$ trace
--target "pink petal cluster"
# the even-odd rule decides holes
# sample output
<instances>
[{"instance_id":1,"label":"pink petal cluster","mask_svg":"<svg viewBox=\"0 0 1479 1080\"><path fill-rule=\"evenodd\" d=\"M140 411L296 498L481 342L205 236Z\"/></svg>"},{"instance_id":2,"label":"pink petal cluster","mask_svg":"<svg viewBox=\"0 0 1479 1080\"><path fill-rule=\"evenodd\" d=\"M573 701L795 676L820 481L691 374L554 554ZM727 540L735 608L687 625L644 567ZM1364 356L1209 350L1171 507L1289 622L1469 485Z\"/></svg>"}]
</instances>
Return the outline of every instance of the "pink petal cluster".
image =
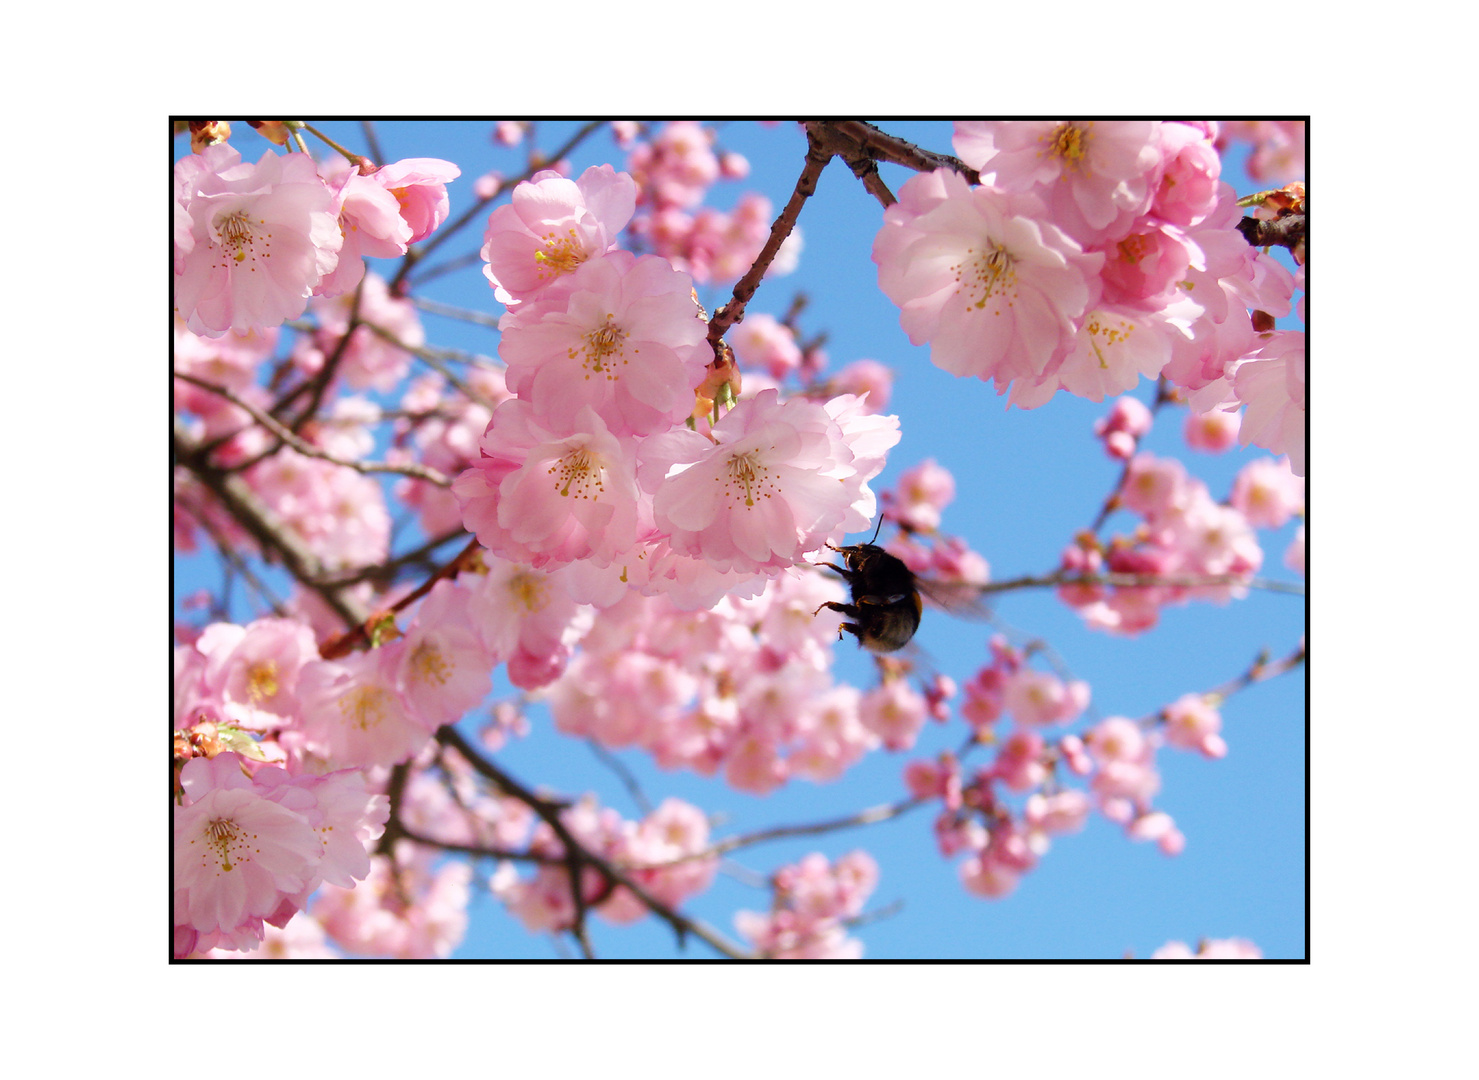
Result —
<instances>
[{"instance_id":1,"label":"pink petal cluster","mask_svg":"<svg viewBox=\"0 0 1479 1080\"><path fill-rule=\"evenodd\" d=\"M1088 574L1108 573L1141 575L1182 580L1169 582L1111 586L1070 585L1059 589L1060 598L1078 610L1091 626L1116 633L1135 634L1157 625L1161 607L1199 598L1221 602L1246 595L1247 584L1262 565L1263 553L1252 523L1237 505L1215 502L1202 482L1189 476L1180 462L1142 452L1130 459L1117 498L1118 505L1144 519L1132 533L1103 542L1095 535L1085 533L1064 551L1061 569ZM1202 578L1231 579L1201 582Z\"/></svg>"},{"instance_id":2,"label":"pink petal cluster","mask_svg":"<svg viewBox=\"0 0 1479 1080\"><path fill-rule=\"evenodd\" d=\"M877 699L870 714L856 689L835 685L829 672L839 619L829 611L814 617L819 604L844 597L836 578L811 571L779 575L753 601L724 598L707 610L681 611L670 598L627 594L583 640L581 651L549 692L550 711L560 731L615 747L641 746L664 768L686 767L708 776L722 770L730 785L756 793L769 792L796 776L825 782L838 777L884 739L908 745L926 713L924 700L910 689L903 701Z\"/></svg>"},{"instance_id":3,"label":"pink petal cluster","mask_svg":"<svg viewBox=\"0 0 1479 1080\"><path fill-rule=\"evenodd\" d=\"M673 909L710 886L718 866L717 856L703 854L708 846L708 821L698 807L670 797L638 822L624 821L613 809L600 807L588 796L561 814L563 823L582 845L630 878L645 894ZM576 912L569 871L561 864L545 864L530 878L520 877L507 863L493 877L493 891L530 932L567 930L575 925ZM646 902L625 886L613 887L597 869L587 866L581 877L582 896L588 908L617 925L637 921L651 911ZM564 847L552 828L543 822L535 830L529 845L530 852L557 859L564 856Z\"/></svg>"},{"instance_id":4,"label":"pink petal cluster","mask_svg":"<svg viewBox=\"0 0 1479 1080\"><path fill-rule=\"evenodd\" d=\"M282 928L303 905L309 894L323 881L350 887L370 871L366 844L380 836L390 813L387 797L367 791L363 775L353 770L293 777L279 768L264 767L248 778L236 753L225 752L211 759L193 758L180 770L180 795L174 811L174 916L176 956L183 956L213 948L250 949L262 942L265 922Z\"/></svg>"},{"instance_id":5,"label":"pink petal cluster","mask_svg":"<svg viewBox=\"0 0 1479 1080\"><path fill-rule=\"evenodd\" d=\"M1097 297L1102 254L1086 254L1078 244L1040 215L1041 208L1031 196L1012 196L991 187L971 187L955 172L944 170L913 176L899 191L899 201L887 210L873 249L881 289L901 308L901 323L913 344L931 343L931 361L948 372L994 380L1000 393L1015 379L1043 376L1066 356L1077 337L1078 321Z\"/></svg>"},{"instance_id":6,"label":"pink petal cluster","mask_svg":"<svg viewBox=\"0 0 1479 1080\"><path fill-rule=\"evenodd\" d=\"M614 249L619 234L634 213L637 190L631 176L606 165L589 168L574 182L549 169L516 186L510 203L495 209L490 216L481 251L487 276L500 302L511 305L532 297L591 258Z\"/></svg>"},{"instance_id":7,"label":"pink petal cluster","mask_svg":"<svg viewBox=\"0 0 1479 1080\"><path fill-rule=\"evenodd\" d=\"M806 856L797 863L784 866L773 875L774 900L768 914L740 910L735 916L735 926L761 957L769 959L861 959L863 952L862 942L847 936L846 921L859 915L878 882L877 863L864 851L854 851L831 863L818 852Z\"/></svg>"},{"instance_id":8,"label":"pink petal cluster","mask_svg":"<svg viewBox=\"0 0 1479 1080\"><path fill-rule=\"evenodd\" d=\"M582 409L589 407L618 435L643 435L667 429L689 417L694 407L694 393L713 354L705 342L706 328L693 301L691 279L657 256L636 257L627 252L617 251L590 260L502 318L500 355L506 361L508 390L530 403L537 418L553 429L568 433Z\"/></svg>"},{"instance_id":9,"label":"pink petal cluster","mask_svg":"<svg viewBox=\"0 0 1479 1080\"><path fill-rule=\"evenodd\" d=\"M318 176L314 162L306 154L265 152L256 165L246 164L229 144L220 143L175 164L175 252L174 309L194 333L216 338L229 331L243 333L277 326L302 314L308 299L337 265L342 242L333 195Z\"/></svg>"},{"instance_id":10,"label":"pink petal cluster","mask_svg":"<svg viewBox=\"0 0 1479 1080\"><path fill-rule=\"evenodd\" d=\"M466 861L436 860L435 852L403 840L396 843L393 860L377 853L363 882L353 889L322 888L311 912L332 939L352 954L399 959L443 959L449 956L465 935L473 869Z\"/></svg>"},{"instance_id":11,"label":"pink petal cluster","mask_svg":"<svg viewBox=\"0 0 1479 1080\"><path fill-rule=\"evenodd\" d=\"M1188 392L1193 409L1203 414L1249 406L1240 437L1290 455L1298 474L1303 470L1304 365L1302 336L1255 334L1250 309L1278 318L1290 314L1295 278L1269 254L1251 248L1236 227L1242 216L1233 188L1221 181L1217 124L1139 121L995 121L957 123L955 149L982 177L975 188L952 170L917 175L904 184L873 243L881 288L901 308L901 325L914 344L930 344L932 362L951 373L988 379L1018 407L1037 408L1061 390L1096 401L1134 389L1141 377L1163 376ZM1129 456L1125 437L1115 437L1110 453Z\"/></svg>"}]
</instances>

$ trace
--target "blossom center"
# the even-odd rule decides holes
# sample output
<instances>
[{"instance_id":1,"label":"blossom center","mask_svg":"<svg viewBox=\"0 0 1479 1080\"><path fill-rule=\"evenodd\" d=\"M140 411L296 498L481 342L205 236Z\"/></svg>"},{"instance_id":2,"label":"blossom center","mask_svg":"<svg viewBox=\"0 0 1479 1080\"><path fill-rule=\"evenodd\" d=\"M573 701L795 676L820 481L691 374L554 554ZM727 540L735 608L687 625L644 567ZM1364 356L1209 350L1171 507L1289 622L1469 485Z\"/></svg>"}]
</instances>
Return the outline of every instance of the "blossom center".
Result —
<instances>
[{"instance_id":1,"label":"blossom center","mask_svg":"<svg viewBox=\"0 0 1479 1080\"><path fill-rule=\"evenodd\" d=\"M519 572L511 577L507 584L507 591L514 600L528 612L537 612L545 607L548 588L547 581L531 572Z\"/></svg>"},{"instance_id":2,"label":"blossom center","mask_svg":"<svg viewBox=\"0 0 1479 1080\"><path fill-rule=\"evenodd\" d=\"M733 499L742 498L746 507L753 507L758 497L771 498L777 485L771 471L765 464L756 450L733 455L727 463L727 485Z\"/></svg>"},{"instance_id":3,"label":"blossom center","mask_svg":"<svg viewBox=\"0 0 1479 1080\"><path fill-rule=\"evenodd\" d=\"M447 684L451 676L452 668L442 650L432 641L423 641L416 649L411 659L411 666L418 679L426 683L442 686Z\"/></svg>"},{"instance_id":4,"label":"blossom center","mask_svg":"<svg viewBox=\"0 0 1479 1080\"><path fill-rule=\"evenodd\" d=\"M385 718L389 694L383 688L375 686L359 686L352 689L341 697L339 703L342 714L355 726L364 731L379 724Z\"/></svg>"},{"instance_id":5,"label":"blossom center","mask_svg":"<svg viewBox=\"0 0 1479 1080\"><path fill-rule=\"evenodd\" d=\"M541 272L540 277L551 279L570 272L578 267L585 261L586 253L576 234L574 229L569 229L565 237L559 237L553 232L545 234L542 240L544 250L537 250L534 255L535 261Z\"/></svg>"},{"instance_id":6,"label":"blossom center","mask_svg":"<svg viewBox=\"0 0 1479 1080\"><path fill-rule=\"evenodd\" d=\"M1072 123L1063 123L1056 128L1044 139L1048 144L1050 154L1060 159L1065 167L1073 171L1083 171L1083 160L1087 154L1091 137L1088 126L1081 127Z\"/></svg>"},{"instance_id":7,"label":"blossom center","mask_svg":"<svg viewBox=\"0 0 1479 1080\"><path fill-rule=\"evenodd\" d=\"M624 343L629 333L615 322L614 314L608 313L604 323L583 335L584 347L578 350L584 357L582 364L588 370L584 377L588 380L592 373L604 373L607 380L614 380L619 376L614 369L618 358L623 365L627 363L624 353ZM568 355L573 359L578 351L572 349Z\"/></svg>"},{"instance_id":8,"label":"blossom center","mask_svg":"<svg viewBox=\"0 0 1479 1080\"><path fill-rule=\"evenodd\" d=\"M1121 319L1111 324L1097 311L1090 316L1085 326L1085 331L1089 337L1089 344L1096 356L1100 367L1106 370L1109 366L1104 350L1113 350L1125 344L1135 328L1134 324Z\"/></svg>"},{"instance_id":9,"label":"blossom center","mask_svg":"<svg viewBox=\"0 0 1479 1080\"><path fill-rule=\"evenodd\" d=\"M1017 283L1016 260L1006 248L993 242L991 249L977 256L973 248L964 264L955 268L957 281L972 294L980 294L971 306L983 310L991 301L1006 298L1009 307L1017 295ZM1000 314L999 305L995 313Z\"/></svg>"},{"instance_id":10,"label":"blossom center","mask_svg":"<svg viewBox=\"0 0 1479 1080\"><path fill-rule=\"evenodd\" d=\"M277 666L274 660L264 660L250 666L248 673L248 698L254 704L273 698L278 692Z\"/></svg>"},{"instance_id":11,"label":"blossom center","mask_svg":"<svg viewBox=\"0 0 1479 1080\"><path fill-rule=\"evenodd\" d=\"M559 494L564 497L570 497L573 489L575 498L593 500L599 498L604 492L604 465L599 455L585 447L577 447L552 463L547 472L554 476Z\"/></svg>"},{"instance_id":12,"label":"blossom center","mask_svg":"<svg viewBox=\"0 0 1479 1080\"><path fill-rule=\"evenodd\" d=\"M263 238L259 252L256 231L246 210L239 209L214 220L213 227L217 242L231 260L239 264L260 254L264 258L270 257L270 232ZM265 225L265 220L259 220L258 225Z\"/></svg>"},{"instance_id":13,"label":"blossom center","mask_svg":"<svg viewBox=\"0 0 1479 1080\"><path fill-rule=\"evenodd\" d=\"M210 846L217 851L222 872L231 872L235 867L232 858L232 850L243 840L241 828L233 820L222 818L210 820L205 829L205 836Z\"/></svg>"}]
</instances>

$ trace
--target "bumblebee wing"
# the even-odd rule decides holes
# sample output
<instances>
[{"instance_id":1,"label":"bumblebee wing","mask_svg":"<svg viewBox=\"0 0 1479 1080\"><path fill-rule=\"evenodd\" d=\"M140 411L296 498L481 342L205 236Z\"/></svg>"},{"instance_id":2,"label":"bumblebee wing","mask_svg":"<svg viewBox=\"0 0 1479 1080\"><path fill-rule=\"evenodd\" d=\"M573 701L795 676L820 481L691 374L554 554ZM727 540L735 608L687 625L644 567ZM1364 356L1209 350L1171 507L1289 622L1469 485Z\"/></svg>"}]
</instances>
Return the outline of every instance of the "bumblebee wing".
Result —
<instances>
[{"instance_id":1,"label":"bumblebee wing","mask_svg":"<svg viewBox=\"0 0 1479 1080\"><path fill-rule=\"evenodd\" d=\"M983 599L983 594L979 586L964 582L949 582L926 579L921 577L916 582L921 593L936 607L954 616L974 621L988 621L992 611Z\"/></svg>"}]
</instances>

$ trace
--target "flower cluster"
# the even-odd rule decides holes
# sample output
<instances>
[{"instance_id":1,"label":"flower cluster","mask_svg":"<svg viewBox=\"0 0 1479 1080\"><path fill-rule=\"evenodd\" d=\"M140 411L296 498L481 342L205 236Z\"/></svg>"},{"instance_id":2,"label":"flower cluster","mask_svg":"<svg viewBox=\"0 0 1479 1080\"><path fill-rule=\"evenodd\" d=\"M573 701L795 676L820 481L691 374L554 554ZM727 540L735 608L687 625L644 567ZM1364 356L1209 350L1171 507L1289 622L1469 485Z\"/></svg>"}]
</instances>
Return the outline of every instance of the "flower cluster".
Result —
<instances>
[{"instance_id":1,"label":"flower cluster","mask_svg":"<svg viewBox=\"0 0 1479 1080\"><path fill-rule=\"evenodd\" d=\"M612 809L599 807L587 797L561 813L561 822L585 849L601 859L658 902L671 908L708 888L718 867L717 856L704 853L708 844L708 822L700 810L680 800L669 798L638 822L625 821ZM548 860L532 878L521 878L511 863L504 863L494 875L492 890L530 932L567 930L575 925L577 910L563 844L547 822L536 827L528 850ZM580 876L583 905L617 925L635 921L649 912L648 904L624 885L614 885L597 868L587 865Z\"/></svg>"},{"instance_id":2,"label":"flower cluster","mask_svg":"<svg viewBox=\"0 0 1479 1080\"><path fill-rule=\"evenodd\" d=\"M362 175L358 168L323 172L306 153L279 154L269 149L256 164L244 163L230 143L217 143L177 162L174 172L174 310L193 332L208 337L267 330L303 314L309 296L334 296L353 289L364 275L364 256L389 257L406 253L409 244L428 235L448 214L445 184L460 173L451 163L434 159L408 159Z\"/></svg>"},{"instance_id":3,"label":"flower cluster","mask_svg":"<svg viewBox=\"0 0 1479 1080\"><path fill-rule=\"evenodd\" d=\"M1061 390L1096 401L1131 390L1141 377L1163 376L1189 393L1198 411L1249 409L1240 438L1291 456L1296 472L1303 474L1304 358L1302 333L1255 329L1250 308L1276 318L1290 314L1295 281L1277 261L1249 247L1235 227L1241 215L1232 187L1220 182L1215 125L1143 121L980 121L956 123L955 147L964 161L979 171L982 183L973 187L951 169L917 175L903 185L873 245L881 289L901 308L901 324L914 344L930 343L933 363L954 374L990 380L1020 408L1038 407Z\"/></svg>"},{"instance_id":4,"label":"flower cluster","mask_svg":"<svg viewBox=\"0 0 1479 1080\"><path fill-rule=\"evenodd\" d=\"M174 814L174 947L177 958L217 947L249 950L262 942L264 922L283 928L321 882L350 887L371 870L365 845L380 836L390 813L387 797L369 792L363 774L353 769L316 776L265 766L248 775L238 754L227 751L210 758L191 758L180 771L180 790Z\"/></svg>"},{"instance_id":5,"label":"flower cluster","mask_svg":"<svg viewBox=\"0 0 1479 1080\"><path fill-rule=\"evenodd\" d=\"M847 935L848 921L857 918L878 883L878 868L873 858L863 851L855 851L831 863L822 854L809 854L798 863L783 867L772 876L773 898L770 912L737 911L734 925L762 957L770 959L859 959L863 954L862 942Z\"/></svg>"},{"instance_id":6,"label":"flower cluster","mask_svg":"<svg viewBox=\"0 0 1479 1080\"><path fill-rule=\"evenodd\" d=\"M1115 504L1142 519L1133 532L1103 541L1094 532L1082 532L1063 553L1060 570L1088 575L1123 574L1172 579L1166 583L1115 585L1076 583L1060 586L1059 596L1096 628L1124 634L1140 633L1157 625L1162 607L1198 599L1220 602L1246 595L1247 585L1264 561L1255 529L1278 527L1303 511L1303 480L1294 474L1287 459L1256 459L1239 472L1227 502L1215 502L1203 482L1189 475L1179 461L1133 450L1133 436L1114 419L1125 411L1120 404L1101 428L1110 447L1124 432L1130 456Z\"/></svg>"},{"instance_id":7,"label":"flower cluster","mask_svg":"<svg viewBox=\"0 0 1479 1080\"><path fill-rule=\"evenodd\" d=\"M742 179L749 171L742 155L713 151L714 134L693 121L669 122L648 139L632 142L627 165L639 188L639 214L632 220L632 232L658 254L700 283L736 279L748 269L768 239L773 215L771 202L753 191L740 196L729 212L701 205L710 186L720 179ZM800 230L791 232L766 275L782 275L795 267L802 245Z\"/></svg>"},{"instance_id":8,"label":"flower cluster","mask_svg":"<svg viewBox=\"0 0 1479 1080\"><path fill-rule=\"evenodd\" d=\"M1111 716L1083 730L1054 735L1048 729L1073 724L1089 705L1089 686L1028 667L1026 656L998 636L991 641L992 663L981 668L965 686L960 714L975 731L975 742L996 747L993 761L966 776L956 755L946 752L934 760L912 760L904 770L904 783L914 798L941 801L934 834L942 857L965 856L958 869L964 887L974 895L996 899L1008 895L1049 849L1053 836L1080 831L1093 810L1121 826L1132 841L1154 841L1166 855L1179 854L1186 842L1170 815L1152 806L1161 782L1154 763L1157 750L1166 745L1219 759L1228 749L1220 734L1221 720L1212 698L1187 694L1143 722ZM1084 789L1065 784L1070 776L1087 780ZM1009 730L998 729L1008 719Z\"/></svg>"},{"instance_id":9,"label":"flower cluster","mask_svg":"<svg viewBox=\"0 0 1479 1080\"><path fill-rule=\"evenodd\" d=\"M575 596L604 608L629 590L670 597L685 607L707 607L736 590L754 594L764 580L871 520L875 499L868 485L897 439L897 419L869 413L858 399L844 394L822 402L781 398L773 388L744 398L704 431L687 427L713 355L688 276L658 255L637 256L613 247L613 234L627 219L637 189L632 177L602 167L573 182L543 173L514 191L514 206L493 212L484 249L489 275L513 306L500 322L508 399L497 406L479 445L480 457L453 484L467 526L492 553L544 571L577 565Z\"/></svg>"}]
</instances>

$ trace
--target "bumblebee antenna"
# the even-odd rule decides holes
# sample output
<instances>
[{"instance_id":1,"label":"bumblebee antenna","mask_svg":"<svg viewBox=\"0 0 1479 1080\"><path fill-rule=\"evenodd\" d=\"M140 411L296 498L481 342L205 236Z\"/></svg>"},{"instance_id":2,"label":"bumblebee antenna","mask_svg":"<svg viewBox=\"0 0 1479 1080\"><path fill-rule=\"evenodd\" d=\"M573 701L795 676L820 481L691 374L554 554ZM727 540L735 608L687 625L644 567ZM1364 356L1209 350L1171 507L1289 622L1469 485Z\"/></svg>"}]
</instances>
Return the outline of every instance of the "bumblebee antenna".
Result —
<instances>
[{"instance_id":1,"label":"bumblebee antenna","mask_svg":"<svg viewBox=\"0 0 1479 1080\"><path fill-rule=\"evenodd\" d=\"M872 544L875 543L881 529L881 526L884 520L884 514L880 511L877 524L875 528L875 533L868 543Z\"/></svg>"}]
</instances>

